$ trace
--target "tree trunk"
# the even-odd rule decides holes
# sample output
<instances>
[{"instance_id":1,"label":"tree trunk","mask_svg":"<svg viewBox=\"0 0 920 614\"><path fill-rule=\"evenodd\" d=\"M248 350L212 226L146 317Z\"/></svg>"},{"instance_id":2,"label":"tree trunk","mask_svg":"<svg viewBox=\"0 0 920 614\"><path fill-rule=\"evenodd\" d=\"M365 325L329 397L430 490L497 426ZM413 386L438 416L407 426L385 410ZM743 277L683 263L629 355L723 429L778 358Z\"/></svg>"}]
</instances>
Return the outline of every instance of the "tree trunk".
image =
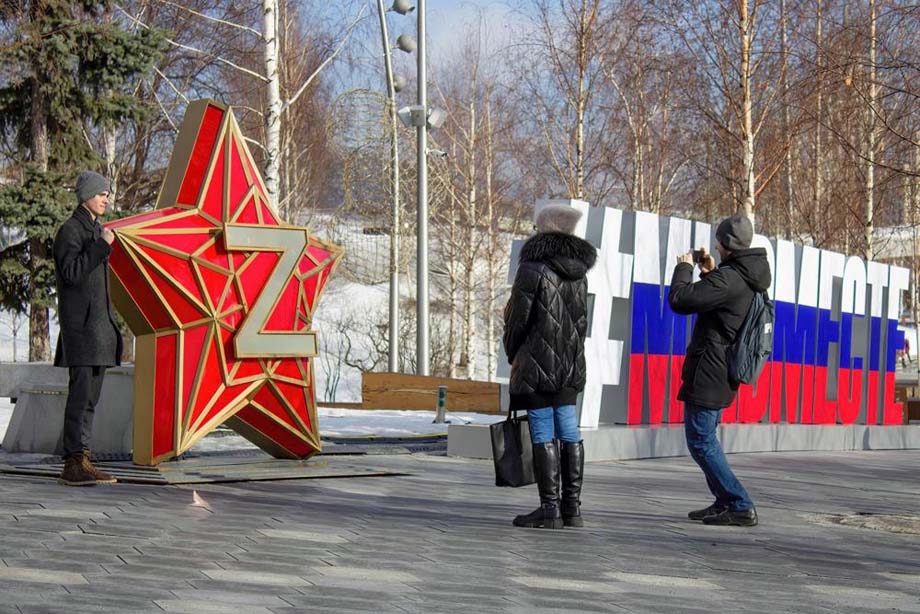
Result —
<instances>
[{"instance_id":1,"label":"tree trunk","mask_svg":"<svg viewBox=\"0 0 920 614\"><path fill-rule=\"evenodd\" d=\"M781 0L780 8L781 12L781 51L783 66L783 129L786 148L784 158L784 176L786 207L786 240L792 240L794 233L794 203L792 173L792 167L793 163L792 154L793 147L791 131L791 113L789 101L789 86L788 79L789 61L788 28L787 0Z\"/></svg>"},{"instance_id":2,"label":"tree trunk","mask_svg":"<svg viewBox=\"0 0 920 614\"><path fill-rule=\"evenodd\" d=\"M755 195L754 152L754 140L752 116L751 77L751 55L752 29L750 11L748 0L740 1L741 68L742 112L743 172L744 172L743 205L743 212L754 222Z\"/></svg>"},{"instance_id":3,"label":"tree trunk","mask_svg":"<svg viewBox=\"0 0 920 614\"><path fill-rule=\"evenodd\" d=\"M491 119L491 91L487 89L485 106L485 159L484 164L485 178L486 204L487 210L486 215L489 231L487 262L486 333L487 356L486 375L487 382L495 379L497 356L496 351L495 326L496 281L496 260L499 253L503 253L499 246L499 228L494 214L493 189L493 165L494 161L492 124Z\"/></svg>"},{"instance_id":4,"label":"tree trunk","mask_svg":"<svg viewBox=\"0 0 920 614\"><path fill-rule=\"evenodd\" d=\"M908 204L909 212L909 218L912 229L912 250L911 267L912 289L912 306L913 319L916 327L920 313L918 306L918 284L920 284L920 273L917 262L918 250L917 213L920 208L920 174L920 146L914 146L911 165L914 176L908 178L910 187ZM915 143L920 142L920 131L915 131L913 139ZM915 344L915 351L920 362L920 344Z\"/></svg>"},{"instance_id":5,"label":"tree trunk","mask_svg":"<svg viewBox=\"0 0 920 614\"><path fill-rule=\"evenodd\" d=\"M473 304L474 300L473 288L474 284L475 251L474 242L475 227L477 219L476 215L477 197L475 148L476 144L476 115L475 102L471 101L469 107L469 128L467 166L467 216L465 232L465 252L464 257L465 265L464 298L464 324L465 334L463 338L461 356L461 364L465 365L467 378L472 379L474 370L474 352L476 333Z\"/></svg>"},{"instance_id":6,"label":"tree trunk","mask_svg":"<svg viewBox=\"0 0 920 614\"><path fill-rule=\"evenodd\" d=\"M454 350L456 346L457 328L457 296L458 292L457 273L457 258L451 258L448 266L449 276L449 296L448 307L449 311L448 348L449 378L457 378L457 362L454 357ZM448 182L450 208L449 209L449 243L451 252L456 249L456 239L455 198L454 187Z\"/></svg>"},{"instance_id":7,"label":"tree trunk","mask_svg":"<svg viewBox=\"0 0 920 614\"><path fill-rule=\"evenodd\" d=\"M40 239L33 237L30 241L30 265L29 288L30 295L33 299L29 311L29 361L47 361L51 360L49 312L48 307L34 300L44 290L35 282L35 273L40 263L48 258L45 243ZM48 172L48 161L47 104L39 86L40 70L37 65L32 86L31 161L42 174ZM33 20L39 17L38 12L42 10L41 3L32 6L32 16Z\"/></svg>"},{"instance_id":8,"label":"tree trunk","mask_svg":"<svg viewBox=\"0 0 920 614\"><path fill-rule=\"evenodd\" d=\"M276 0L263 0L264 26L264 44L265 74L268 80L265 122L266 122L266 140L265 185L270 206L276 210L281 199L280 190L280 162L281 148L280 144L282 103L280 93L280 81L278 67L278 38L277 33L278 9Z\"/></svg>"},{"instance_id":9,"label":"tree trunk","mask_svg":"<svg viewBox=\"0 0 920 614\"><path fill-rule=\"evenodd\" d=\"M816 26L815 33L816 55L815 61L816 65L816 113L814 139L813 166L813 211L818 212L822 211L823 195L823 155L824 155L822 138L823 126L823 62L822 58L823 30L822 0L816 0Z\"/></svg>"},{"instance_id":10,"label":"tree trunk","mask_svg":"<svg viewBox=\"0 0 920 614\"><path fill-rule=\"evenodd\" d=\"M588 33L587 4L586 0L582 0L580 19L580 31L578 35L578 51L576 113L575 158L575 192L573 197L577 199L584 199L584 119L586 103L585 80L588 58Z\"/></svg>"},{"instance_id":11,"label":"tree trunk","mask_svg":"<svg viewBox=\"0 0 920 614\"><path fill-rule=\"evenodd\" d=\"M866 192L865 227L865 257L867 261L874 258L873 240L874 220L874 193L875 183L874 179L876 144L875 117L877 97L876 79L877 75L876 64L876 0L869 0L870 21L869 28L869 59L867 125L867 144L865 188Z\"/></svg>"}]
</instances>

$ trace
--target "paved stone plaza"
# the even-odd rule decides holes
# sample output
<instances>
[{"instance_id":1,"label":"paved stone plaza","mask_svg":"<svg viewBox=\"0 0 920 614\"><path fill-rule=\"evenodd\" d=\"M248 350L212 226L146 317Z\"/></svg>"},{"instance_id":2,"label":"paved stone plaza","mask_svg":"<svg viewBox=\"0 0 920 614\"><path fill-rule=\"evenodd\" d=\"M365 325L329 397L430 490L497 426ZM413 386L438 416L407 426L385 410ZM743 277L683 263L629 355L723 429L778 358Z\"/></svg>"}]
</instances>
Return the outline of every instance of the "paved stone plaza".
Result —
<instances>
[{"instance_id":1,"label":"paved stone plaza","mask_svg":"<svg viewBox=\"0 0 920 614\"><path fill-rule=\"evenodd\" d=\"M82 489L61 487L48 479L3 475L0 483L0 612L231 612L235 614L278 612L784 612L920 612L920 535L916 518L888 519L887 514L914 516L920 506L919 451L897 452L801 453L733 455L730 459L757 502L762 525L752 530L703 526L685 519L686 510L708 504L701 472L686 458L588 464L585 491L586 529L554 531L517 529L509 524L514 514L534 507L535 487L517 490L494 488L491 463L420 454L360 456L353 462L406 475L201 485L191 486L120 485ZM838 519L859 524L862 517L904 533L836 524Z\"/></svg>"}]
</instances>

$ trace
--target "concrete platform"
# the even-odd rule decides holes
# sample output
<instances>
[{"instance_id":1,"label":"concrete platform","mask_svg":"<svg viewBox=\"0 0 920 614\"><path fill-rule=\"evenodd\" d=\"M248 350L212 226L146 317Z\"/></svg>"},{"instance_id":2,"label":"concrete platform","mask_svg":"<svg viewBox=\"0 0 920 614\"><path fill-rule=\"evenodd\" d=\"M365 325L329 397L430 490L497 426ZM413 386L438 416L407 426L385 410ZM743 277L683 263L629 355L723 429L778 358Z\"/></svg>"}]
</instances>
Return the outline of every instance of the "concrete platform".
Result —
<instances>
[{"instance_id":1,"label":"concrete platform","mask_svg":"<svg viewBox=\"0 0 920 614\"><path fill-rule=\"evenodd\" d=\"M55 367L50 363L7 362L3 360L0 364L0 397L9 397L15 399L22 384L37 385L42 384L67 386L68 380L68 369Z\"/></svg>"},{"instance_id":2,"label":"concrete platform","mask_svg":"<svg viewBox=\"0 0 920 614\"><path fill-rule=\"evenodd\" d=\"M120 483L163 485L222 483L287 480L320 479L398 475L397 473L354 464L353 456L339 455L322 455L303 461L274 459L261 451L255 454L242 456L226 455L213 455L165 462L155 467L137 466L128 461L116 462L97 462L93 464L116 477ZM0 474L50 478L56 481L62 470L61 462L16 462L7 464L0 460Z\"/></svg>"},{"instance_id":3,"label":"concrete platform","mask_svg":"<svg viewBox=\"0 0 920 614\"><path fill-rule=\"evenodd\" d=\"M46 365L24 364L22 368L11 368L9 363L5 363L0 370L8 387L7 394L17 399L14 411L4 437L2 447L7 452L58 454L62 451L63 422L67 391L67 370ZM123 366L107 369L100 400L95 413L92 445L94 452L104 454L130 453L132 446L132 407L134 366Z\"/></svg>"},{"instance_id":4,"label":"concrete platform","mask_svg":"<svg viewBox=\"0 0 920 614\"><path fill-rule=\"evenodd\" d=\"M763 424L726 424L719 427L719 436L726 453L879 450L920 449L920 424L896 426L839 425ZM582 429L587 461L629 460L689 456L685 443L683 425L643 426L634 427L614 425L591 430ZM468 458L491 459L491 443L488 425L468 425L450 424L448 431L448 455Z\"/></svg>"}]
</instances>

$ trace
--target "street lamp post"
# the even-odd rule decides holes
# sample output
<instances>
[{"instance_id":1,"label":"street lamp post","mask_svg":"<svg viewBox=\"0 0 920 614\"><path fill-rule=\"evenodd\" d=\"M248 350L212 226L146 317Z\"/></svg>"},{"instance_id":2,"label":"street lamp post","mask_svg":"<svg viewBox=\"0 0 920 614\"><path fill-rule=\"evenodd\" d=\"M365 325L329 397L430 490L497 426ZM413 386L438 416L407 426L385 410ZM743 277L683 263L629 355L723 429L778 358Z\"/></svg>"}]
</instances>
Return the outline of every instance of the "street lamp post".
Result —
<instances>
[{"instance_id":1,"label":"street lamp post","mask_svg":"<svg viewBox=\"0 0 920 614\"><path fill-rule=\"evenodd\" d=\"M399 273L398 268L400 212L399 201L400 195L398 145L396 104L395 98L396 87L393 73L385 10L382 0L377 0L384 54L390 124L390 144L392 199L389 274L389 326L388 371L399 372Z\"/></svg>"},{"instance_id":2,"label":"street lamp post","mask_svg":"<svg viewBox=\"0 0 920 614\"><path fill-rule=\"evenodd\" d=\"M427 172L427 99L426 34L426 0L418 0L417 29L418 42L417 57L417 103L425 114L426 120L418 123L417 130L417 277L417 374L422 375L430 375L429 336L430 327L429 320L428 221Z\"/></svg>"},{"instance_id":3,"label":"street lamp post","mask_svg":"<svg viewBox=\"0 0 920 614\"><path fill-rule=\"evenodd\" d=\"M392 372L399 372L399 285L398 272L400 221L400 193L397 118L395 95L405 87L405 80L393 73L391 50L386 18L387 10L393 11L403 16L414 10L410 0L395 0L390 9L384 9L383 0L377 0L377 5L380 24L385 67L390 128L390 150L392 198L389 271L390 275L389 298L389 327L388 370ZM416 50L415 42L410 35L403 34L398 37L396 47L407 54Z\"/></svg>"},{"instance_id":4,"label":"street lamp post","mask_svg":"<svg viewBox=\"0 0 920 614\"><path fill-rule=\"evenodd\" d=\"M406 53L417 51L417 105L400 109L395 113L403 124L417 128L417 324L417 374L430 375L430 338L428 245L427 136L429 127L435 129L442 126L447 114L439 109L429 109L427 98L427 84L426 49L427 45L426 24L426 0L418 0L417 29L418 43L407 35L401 35L397 41L397 47ZM404 15L414 10L409 0L395 0L391 10Z\"/></svg>"}]
</instances>

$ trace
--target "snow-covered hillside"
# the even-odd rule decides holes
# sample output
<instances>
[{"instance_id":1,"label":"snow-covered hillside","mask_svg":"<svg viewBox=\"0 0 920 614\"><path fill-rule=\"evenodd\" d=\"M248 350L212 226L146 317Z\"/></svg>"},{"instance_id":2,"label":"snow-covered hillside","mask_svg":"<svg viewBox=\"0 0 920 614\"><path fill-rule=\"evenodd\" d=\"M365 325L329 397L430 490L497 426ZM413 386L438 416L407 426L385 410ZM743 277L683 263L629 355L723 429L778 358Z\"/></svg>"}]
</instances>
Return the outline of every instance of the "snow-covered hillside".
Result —
<instances>
[{"instance_id":1,"label":"snow-covered hillside","mask_svg":"<svg viewBox=\"0 0 920 614\"><path fill-rule=\"evenodd\" d=\"M386 235L366 234L367 221L357 217L345 219L319 215L309 225L312 233L322 238L339 242L346 248L346 257L320 299L312 328L319 334L321 354L314 362L317 400L345 402L360 401L360 369L385 370L387 365L388 337L388 283L389 239ZM450 328L447 312L447 272L453 267L458 277L461 263L445 262L439 238L431 236L431 278L432 356L444 355ZM414 371L415 321L415 245L409 236L402 241L403 255L400 273L402 369L409 372ZM487 262L475 262L473 274L473 292L474 334L470 375L477 379L489 379L486 356L488 352L485 315ZM14 360L25 361L28 357L28 318L24 315L17 320L8 312L0 312L0 361ZM503 258L495 272L497 293L496 308L500 309L507 296L508 258ZM454 322L454 360L458 361L463 335L462 294L458 294L458 310ZM57 323L52 309L51 342L53 348L57 338ZM500 334L500 321L496 318L492 344L497 344ZM506 235L501 238L510 247L513 237ZM468 373L460 369L457 376L465 377Z\"/></svg>"}]
</instances>

